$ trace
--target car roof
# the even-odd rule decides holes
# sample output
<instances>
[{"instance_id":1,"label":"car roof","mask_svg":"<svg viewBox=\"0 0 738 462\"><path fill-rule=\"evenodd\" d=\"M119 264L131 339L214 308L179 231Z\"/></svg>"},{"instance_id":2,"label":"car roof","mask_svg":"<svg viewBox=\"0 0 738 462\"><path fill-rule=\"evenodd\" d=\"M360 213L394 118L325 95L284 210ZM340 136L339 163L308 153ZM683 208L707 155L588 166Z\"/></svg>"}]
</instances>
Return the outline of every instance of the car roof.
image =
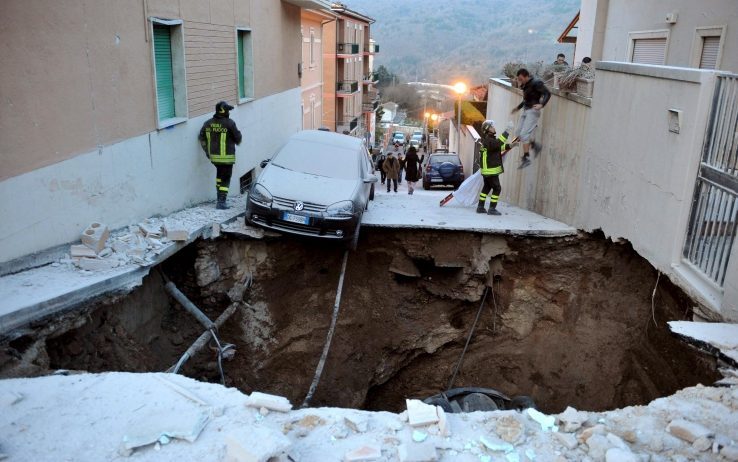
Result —
<instances>
[{"instance_id":1,"label":"car roof","mask_svg":"<svg viewBox=\"0 0 738 462\"><path fill-rule=\"evenodd\" d=\"M362 140L352 136L318 130L302 130L291 136L289 140L296 140L305 141L346 149L351 149L356 150L361 148L362 144Z\"/></svg>"}]
</instances>

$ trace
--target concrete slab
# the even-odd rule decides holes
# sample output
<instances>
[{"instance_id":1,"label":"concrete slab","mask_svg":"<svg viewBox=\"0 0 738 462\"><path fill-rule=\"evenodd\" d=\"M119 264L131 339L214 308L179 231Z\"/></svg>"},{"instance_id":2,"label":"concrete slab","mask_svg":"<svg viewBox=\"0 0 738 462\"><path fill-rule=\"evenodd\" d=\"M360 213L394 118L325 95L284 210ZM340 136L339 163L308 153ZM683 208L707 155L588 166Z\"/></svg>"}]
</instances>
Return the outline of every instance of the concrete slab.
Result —
<instances>
[{"instance_id":1,"label":"concrete slab","mask_svg":"<svg viewBox=\"0 0 738 462\"><path fill-rule=\"evenodd\" d=\"M93 298L108 293L129 291L141 284L143 279L153 267L159 264L199 237L209 237L213 222L226 223L245 213L244 207L233 207L227 210L215 210L213 204L203 204L173 214L172 217L186 224L189 234L188 241L169 242L152 252L152 258L140 264L133 263L103 271L83 271L69 264L56 263L0 277L0 336L45 317L72 309ZM245 200L233 200L234 203L245 204Z\"/></svg>"},{"instance_id":2,"label":"concrete slab","mask_svg":"<svg viewBox=\"0 0 738 462\"><path fill-rule=\"evenodd\" d=\"M529 211L503 203L497 205L502 216L493 216L475 213L475 207L464 207L453 200L441 208L439 203L444 197L453 192L450 188L425 190L420 187L416 189L413 195L408 195L406 181L399 186L397 193L387 193L384 185L378 182L375 186L375 200L370 202L369 209L363 214L362 226L373 228L398 228L467 231L494 234L503 234L529 236L557 237L577 235L576 229L563 223L550 219Z\"/></svg>"},{"instance_id":3,"label":"concrete slab","mask_svg":"<svg viewBox=\"0 0 738 462\"><path fill-rule=\"evenodd\" d=\"M730 323L714 323L700 322L678 321L672 321L668 323L671 331L680 336L706 344L718 350L727 360L732 361L734 365L738 365L738 324Z\"/></svg>"}]
</instances>

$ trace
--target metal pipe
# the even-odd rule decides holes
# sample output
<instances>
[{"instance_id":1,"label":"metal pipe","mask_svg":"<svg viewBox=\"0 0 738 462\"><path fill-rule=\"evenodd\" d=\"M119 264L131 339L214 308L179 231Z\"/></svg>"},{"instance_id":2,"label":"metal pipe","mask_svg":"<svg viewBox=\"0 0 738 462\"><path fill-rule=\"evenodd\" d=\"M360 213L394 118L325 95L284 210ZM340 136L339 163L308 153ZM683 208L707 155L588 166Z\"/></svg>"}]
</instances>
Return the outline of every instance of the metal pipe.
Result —
<instances>
[{"instance_id":1,"label":"metal pipe","mask_svg":"<svg viewBox=\"0 0 738 462\"><path fill-rule=\"evenodd\" d=\"M169 281L164 286L166 291L189 312L204 326L207 331L214 327L214 323L179 290L173 282Z\"/></svg>"}]
</instances>

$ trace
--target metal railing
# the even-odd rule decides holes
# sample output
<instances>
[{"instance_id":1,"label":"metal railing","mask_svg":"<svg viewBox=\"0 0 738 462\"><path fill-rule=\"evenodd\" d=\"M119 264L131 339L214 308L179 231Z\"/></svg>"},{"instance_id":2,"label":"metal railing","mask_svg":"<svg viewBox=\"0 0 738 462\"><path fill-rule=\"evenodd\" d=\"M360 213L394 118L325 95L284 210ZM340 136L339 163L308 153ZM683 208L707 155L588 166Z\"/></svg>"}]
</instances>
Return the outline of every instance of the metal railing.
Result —
<instances>
[{"instance_id":1,"label":"metal railing","mask_svg":"<svg viewBox=\"0 0 738 462\"><path fill-rule=\"evenodd\" d=\"M337 43L337 54L359 54L359 44L353 43Z\"/></svg>"},{"instance_id":2,"label":"metal railing","mask_svg":"<svg viewBox=\"0 0 738 462\"><path fill-rule=\"evenodd\" d=\"M338 81L337 84L337 92L339 93L350 94L358 92L359 88L358 81Z\"/></svg>"},{"instance_id":3,"label":"metal railing","mask_svg":"<svg viewBox=\"0 0 738 462\"><path fill-rule=\"evenodd\" d=\"M363 82L367 84L372 83L370 84L374 84L378 82L378 77L377 73L371 73L363 77Z\"/></svg>"},{"instance_id":4,"label":"metal railing","mask_svg":"<svg viewBox=\"0 0 738 462\"><path fill-rule=\"evenodd\" d=\"M738 75L726 75L718 77L698 176L687 235L683 252L684 257L718 285L723 286L731 252L738 229Z\"/></svg>"},{"instance_id":5,"label":"metal railing","mask_svg":"<svg viewBox=\"0 0 738 462\"><path fill-rule=\"evenodd\" d=\"M364 46L364 51L370 53L379 53L379 45L377 44L368 44Z\"/></svg>"},{"instance_id":6,"label":"metal railing","mask_svg":"<svg viewBox=\"0 0 738 462\"><path fill-rule=\"evenodd\" d=\"M373 112L378 108L379 102L380 101L366 102L366 101L362 103L362 111L365 112Z\"/></svg>"},{"instance_id":7,"label":"metal railing","mask_svg":"<svg viewBox=\"0 0 738 462\"><path fill-rule=\"evenodd\" d=\"M337 128L336 133L342 133L345 131L352 132L358 125L358 120L357 116L352 118L346 118L337 120L337 125L336 123Z\"/></svg>"}]
</instances>

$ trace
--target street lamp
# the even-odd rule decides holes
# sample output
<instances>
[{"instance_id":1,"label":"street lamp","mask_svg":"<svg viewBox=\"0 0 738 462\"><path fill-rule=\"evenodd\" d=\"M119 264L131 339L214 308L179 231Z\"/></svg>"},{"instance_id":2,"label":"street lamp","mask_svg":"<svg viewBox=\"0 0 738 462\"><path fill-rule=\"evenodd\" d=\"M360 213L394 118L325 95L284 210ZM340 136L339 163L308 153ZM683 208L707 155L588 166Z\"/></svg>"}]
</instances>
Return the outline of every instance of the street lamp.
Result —
<instances>
[{"instance_id":1,"label":"street lamp","mask_svg":"<svg viewBox=\"0 0 738 462\"><path fill-rule=\"evenodd\" d=\"M463 82L458 82L453 85L454 91L458 94L457 117L457 148L456 153L460 156L460 135L461 113L461 96L467 92L467 85Z\"/></svg>"},{"instance_id":2,"label":"street lamp","mask_svg":"<svg viewBox=\"0 0 738 462\"><path fill-rule=\"evenodd\" d=\"M427 145L428 141L428 121L431 115L430 112L425 112L424 115L424 124L423 131L425 139L425 142Z\"/></svg>"}]
</instances>

